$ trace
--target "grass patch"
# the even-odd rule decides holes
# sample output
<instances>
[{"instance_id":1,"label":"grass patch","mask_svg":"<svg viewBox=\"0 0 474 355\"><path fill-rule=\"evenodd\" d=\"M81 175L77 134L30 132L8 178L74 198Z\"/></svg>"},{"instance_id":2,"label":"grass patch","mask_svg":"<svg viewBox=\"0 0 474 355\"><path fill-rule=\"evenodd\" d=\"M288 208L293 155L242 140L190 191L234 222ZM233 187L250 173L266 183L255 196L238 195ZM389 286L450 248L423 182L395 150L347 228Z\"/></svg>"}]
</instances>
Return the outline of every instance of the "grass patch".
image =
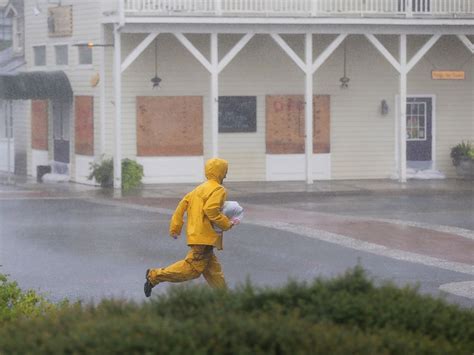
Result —
<instances>
[{"instance_id":1,"label":"grass patch","mask_svg":"<svg viewBox=\"0 0 474 355\"><path fill-rule=\"evenodd\" d=\"M169 293L141 304L116 300L106 300L95 306L78 304L58 306L30 317L10 317L8 321L0 323L0 353L24 353L47 354L79 353L168 354L310 354L472 354L474 347L474 312L432 297L420 295L414 287L398 288L390 284L376 288L361 268L357 267L338 278L330 280L318 279L311 283L292 282L279 289L257 288L248 283L235 290L227 291L215 291L205 287L173 287Z\"/></svg>"}]
</instances>

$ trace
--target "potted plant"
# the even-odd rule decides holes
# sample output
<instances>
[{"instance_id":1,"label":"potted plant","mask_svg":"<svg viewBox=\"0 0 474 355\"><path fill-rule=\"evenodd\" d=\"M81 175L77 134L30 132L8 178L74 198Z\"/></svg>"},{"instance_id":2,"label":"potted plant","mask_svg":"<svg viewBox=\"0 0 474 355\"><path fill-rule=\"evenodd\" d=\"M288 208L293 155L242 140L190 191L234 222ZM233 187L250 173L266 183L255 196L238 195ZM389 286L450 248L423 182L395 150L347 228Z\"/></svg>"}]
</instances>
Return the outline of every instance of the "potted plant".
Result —
<instances>
[{"instance_id":1,"label":"potted plant","mask_svg":"<svg viewBox=\"0 0 474 355\"><path fill-rule=\"evenodd\" d=\"M470 142L461 142L461 143L451 148L451 156L453 164L456 168L457 173L461 176L467 178L474 178L474 148Z\"/></svg>"},{"instance_id":2,"label":"potted plant","mask_svg":"<svg viewBox=\"0 0 474 355\"><path fill-rule=\"evenodd\" d=\"M106 158L102 156L100 160L90 164L90 174L88 178L89 180L93 179L103 187L113 187L113 158ZM127 191L138 186L139 186L144 175L142 165L141 165L134 161L129 159L122 159L122 190Z\"/></svg>"}]
</instances>

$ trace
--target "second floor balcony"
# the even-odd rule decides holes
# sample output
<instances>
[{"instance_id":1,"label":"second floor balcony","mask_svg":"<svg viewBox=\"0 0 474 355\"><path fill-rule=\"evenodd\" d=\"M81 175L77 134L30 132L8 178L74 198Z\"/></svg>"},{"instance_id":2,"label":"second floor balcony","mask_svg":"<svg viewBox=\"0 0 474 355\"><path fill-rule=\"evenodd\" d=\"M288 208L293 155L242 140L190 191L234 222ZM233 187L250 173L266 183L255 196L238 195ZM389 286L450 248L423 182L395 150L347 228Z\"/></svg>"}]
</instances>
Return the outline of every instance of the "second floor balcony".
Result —
<instances>
[{"instance_id":1,"label":"second floor balcony","mask_svg":"<svg viewBox=\"0 0 474 355\"><path fill-rule=\"evenodd\" d=\"M118 0L118 11L121 16L198 16L267 17L365 17L400 18L474 18L474 0Z\"/></svg>"}]
</instances>

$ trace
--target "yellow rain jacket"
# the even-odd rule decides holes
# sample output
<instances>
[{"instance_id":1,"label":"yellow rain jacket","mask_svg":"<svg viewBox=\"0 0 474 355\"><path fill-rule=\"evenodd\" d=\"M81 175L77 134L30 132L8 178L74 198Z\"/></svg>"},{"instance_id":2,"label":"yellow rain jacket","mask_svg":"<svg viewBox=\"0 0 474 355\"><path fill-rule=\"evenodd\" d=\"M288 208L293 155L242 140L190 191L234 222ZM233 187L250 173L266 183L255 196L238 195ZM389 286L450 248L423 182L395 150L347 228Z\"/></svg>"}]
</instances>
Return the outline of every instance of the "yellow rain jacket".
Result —
<instances>
[{"instance_id":1,"label":"yellow rain jacket","mask_svg":"<svg viewBox=\"0 0 474 355\"><path fill-rule=\"evenodd\" d=\"M178 205L172 217L170 225L170 235L179 235L182 229L184 212L187 212L187 245L210 245L222 250L223 245L222 240L222 234L215 231L211 223L212 222L224 231L229 230L232 226L231 222L221 211L223 204L226 199L226 190L221 184L227 173L228 165L227 161L218 158L214 158L207 161L205 165L205 175L208 180L194 189L183 198Z\"/></svg>"}]
</instances>

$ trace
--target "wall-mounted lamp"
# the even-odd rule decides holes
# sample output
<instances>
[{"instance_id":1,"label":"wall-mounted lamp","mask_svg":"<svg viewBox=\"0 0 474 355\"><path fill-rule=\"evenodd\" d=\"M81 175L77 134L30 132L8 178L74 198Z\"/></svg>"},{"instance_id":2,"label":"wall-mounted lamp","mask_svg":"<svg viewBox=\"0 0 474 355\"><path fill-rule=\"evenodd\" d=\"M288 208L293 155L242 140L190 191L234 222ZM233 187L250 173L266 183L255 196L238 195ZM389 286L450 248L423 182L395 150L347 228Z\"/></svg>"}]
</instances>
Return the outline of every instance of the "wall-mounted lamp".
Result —
<instances>
[{"instance_id":1,"label":"wall-mounted lamp","mask_svg":"<svg viewBox=\"0 0 474 355\"><path fill-rule=\"evenodd\" d=\"M155 75L151 80L152 84L153 84L152 88L157 88L161 87L159 86L162 80L157 74L158 60L158 54L157 41L155 38Z\"/></svg>"},{"instance_id":2,"label":"wall-mounted lamp","mask_svg":"<svg viewBox=\"0 0 474 355\"><path fill-rule=\"evenodd\" d=\"M33 12L34 16L37 16L41 14L42 12L40 7L39 0L37 0L35 5L33 8ZM47 2L47 5L57 5L58 7L62 5L60 0L55 1L49 0Z\"/></svg>"},{"instance_id":3,"label":"wall-mounted lamp","mask_svg":"<svg viewBox=\"0 0 474 355\"><path fill-rule=\"evenodd\" d=\"M389 111L389 109L388 104L386 100L382 100L381 102L380 111L381 109L381 114L383 115L387 115Z\"/></svg>"},{"instance_id":4,"label":"wall-mounted lamp","mask_svg":"<svg viewBox=\"0 0 474 355\"><path fill-rule=\"evenodd\" d=\"M344 51L343 72L343 78L342 76L339 80L341 84L340 83L340 88L342 89L346 89L348 88L348 84L350 80L350 79L346 74L346 65L347 67L346 53L347 49L346 48L346 40L344 43Z\"/></svg>"}]
</instances>

